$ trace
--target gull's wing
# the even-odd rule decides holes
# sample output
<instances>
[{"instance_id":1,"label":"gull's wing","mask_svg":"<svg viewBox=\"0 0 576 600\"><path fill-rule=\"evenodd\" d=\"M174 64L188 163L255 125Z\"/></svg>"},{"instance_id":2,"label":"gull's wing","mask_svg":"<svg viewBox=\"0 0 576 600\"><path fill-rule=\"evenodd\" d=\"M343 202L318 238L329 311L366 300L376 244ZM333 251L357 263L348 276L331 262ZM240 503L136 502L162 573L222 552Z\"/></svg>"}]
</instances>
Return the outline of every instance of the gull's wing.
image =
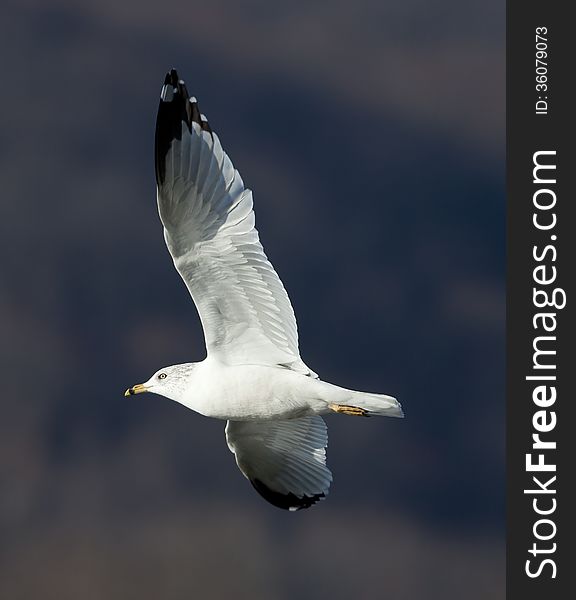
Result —
<instances>
[{"instance_id":1,"label":"gull's wing","mask_svg":"<svg viewBox=\"0 0 576 600\"><path fill-rule=\"evenodd\" d=\"M183 82L173 69L167 75L162 91L157 120L155 150L158 205L166 242L177 269L187 286L197 307L203 326L208 355L216 354L226 364L279 364L316 377L300 359L295 316L285 289L263 250L255 227L251 190L245 189L242 179L223 150L216 134L212 132L205 117L201 115L195 98L190 98Z\"/></svg>"},{"instance_id":2,"label":"gull's wing","mask_svg":"<svg viewBox=\"0 0 576 600\"><path fill-rule=\"evenodd\" d=\"M248 478L256 490L268 501L278 507L290 510L297 510L309 507L327 494L333 476L325 463L327 439L327 428L322 418L316 415L283 421L228 421L226 427L226 437L229 448L235 455L237 464L242 473Z\"/></svg>"}]
</instances>

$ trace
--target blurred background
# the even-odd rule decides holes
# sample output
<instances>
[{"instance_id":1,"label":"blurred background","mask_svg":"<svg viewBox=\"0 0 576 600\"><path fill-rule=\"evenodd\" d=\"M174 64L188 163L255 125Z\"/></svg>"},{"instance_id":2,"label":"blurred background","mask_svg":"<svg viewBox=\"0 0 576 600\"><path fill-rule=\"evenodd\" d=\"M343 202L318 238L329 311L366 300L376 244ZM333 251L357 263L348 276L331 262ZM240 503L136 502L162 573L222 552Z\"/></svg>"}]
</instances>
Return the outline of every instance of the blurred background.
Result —
<instances>
[{"instance_id":1,"label":"blurred background","mask_svg":"<svg viewBox=\"0 0 576 600\"><path fill-rule=\"evenodd\" d=\"M0 429L0 596L12 600L123 600L208 598L287 599L504 599L504 2L493 0L248 1L4 0L0 9L0 60L3 82L0 116L0 359L2 383ZM266 251L285 283L298 316L302 357L326 380L348 387L396 395L406 410L406 420L329 417L329 464L336 477L329 498L310 510L290 515L265 503L240 474L224 440L223 423L206 419L153 394L124 399L123 391L165 365L205 358L203 340L195 310L164 246L156 210L153 153L155 115L164 73L176 66L249 187L254 190L257 223Z\"/></svg>"}]
</instances>

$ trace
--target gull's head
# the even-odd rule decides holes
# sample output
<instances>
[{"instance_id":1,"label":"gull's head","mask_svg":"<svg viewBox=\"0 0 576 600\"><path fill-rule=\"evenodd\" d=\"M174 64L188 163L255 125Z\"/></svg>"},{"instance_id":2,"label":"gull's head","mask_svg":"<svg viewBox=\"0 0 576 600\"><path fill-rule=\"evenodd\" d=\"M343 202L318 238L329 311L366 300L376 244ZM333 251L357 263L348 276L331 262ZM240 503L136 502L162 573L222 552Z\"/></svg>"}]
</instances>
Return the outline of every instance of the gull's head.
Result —
<instances>
[{"instance_id":1,"label":"gull's head","mask_svg":"<svg viewBox=\"0 0 576 600\"><path fill-rule=\"evenodd\" d=\"M196 364L194 363L181 364L165 367L157 371L149 380L144 383L134 385L126 390L124 396L130 396L146 392L155 393L176 401L180 402L187 388Z\"/></svg>"}]
</instances>

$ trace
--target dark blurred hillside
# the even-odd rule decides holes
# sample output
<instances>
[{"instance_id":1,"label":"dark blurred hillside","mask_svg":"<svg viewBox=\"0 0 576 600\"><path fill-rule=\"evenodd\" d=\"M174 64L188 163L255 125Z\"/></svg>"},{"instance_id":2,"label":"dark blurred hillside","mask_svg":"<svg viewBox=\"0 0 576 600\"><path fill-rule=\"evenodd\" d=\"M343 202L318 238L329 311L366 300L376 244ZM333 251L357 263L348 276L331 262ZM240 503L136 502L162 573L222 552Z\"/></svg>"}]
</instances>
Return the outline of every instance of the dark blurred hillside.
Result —
<instances>
[{"instance_id":1,"label":"dark blurred hillside","mask_svg":"<svg viewBox=\"0 0 576 600\"><path fill-rule=\"evenodd\" d=\"M0 148L1 203L0 212L0 353L3 387L0 426L0 597L17 599L219 598L232 593L241 598L390 598L397 599L504 598L503 494L504 368L504 6L494 2L408 2L302 3L164 2L159 4L10 0L0 10L0 63L3 75ZM288 289L298 318L302 356L325 379L349 387L395 394L408 415L404 421L330 418L329 463L336 477L329 499L306 513L285 514L265 504L242 478L224 441L223 423L207 420L157 396L123 399L122 391L164 365L204 358L203 338L195 311L165 249L156 209L152 150L155 115L164 71L177 66L255 197L257 223L265 249Z\"/></svg>"}]
</instances>

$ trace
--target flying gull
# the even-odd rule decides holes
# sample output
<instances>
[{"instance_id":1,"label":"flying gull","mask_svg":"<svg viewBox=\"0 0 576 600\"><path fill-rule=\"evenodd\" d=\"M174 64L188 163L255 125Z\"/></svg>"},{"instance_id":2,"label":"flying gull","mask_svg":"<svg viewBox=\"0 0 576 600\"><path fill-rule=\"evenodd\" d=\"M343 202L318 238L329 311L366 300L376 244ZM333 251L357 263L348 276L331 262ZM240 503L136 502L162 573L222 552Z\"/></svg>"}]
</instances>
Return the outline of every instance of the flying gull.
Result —
<instances>
[{"instance_id":1,"label":"flying gull","mask_svg":"<svg viewBox=\"0 0 576 600\"><path fill-rule=\"evenodd\" d=\"M160 369L146 383L134 385L125 392L125 396L147 392L162 395L206 416L227 421L225 431L228 447L235 456L239 469L265 499L277 507L292 510L307 508L326 496L333 477L326 464L327 428L321 415L333 413L355 416L403 416L400 404L391 396L353 391L322 381L300 358L295 316L285 288L265 254L256 229L252 197L199 107L195 98L189 96L185 84L173 68L167 75L162 89L156 125L155 154L158 208L166 243L176 268L191 294L202 323L208 355L202 362L174 365Z\"/></svg>"}]
</instances>

